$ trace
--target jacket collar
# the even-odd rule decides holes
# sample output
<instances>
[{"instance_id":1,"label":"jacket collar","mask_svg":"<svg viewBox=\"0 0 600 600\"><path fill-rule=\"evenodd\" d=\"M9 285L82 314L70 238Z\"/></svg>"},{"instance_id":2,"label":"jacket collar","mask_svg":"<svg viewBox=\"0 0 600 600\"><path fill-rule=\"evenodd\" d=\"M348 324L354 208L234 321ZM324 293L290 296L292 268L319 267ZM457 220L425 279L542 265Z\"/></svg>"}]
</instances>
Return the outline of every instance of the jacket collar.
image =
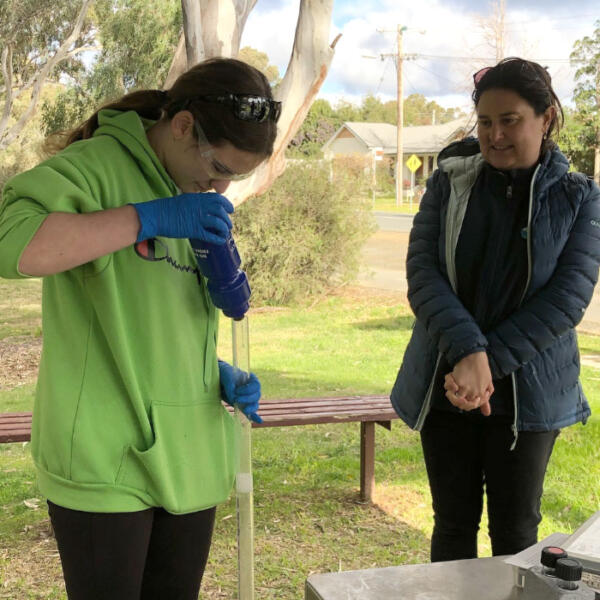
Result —
<instances>
[{"instance_id":1,"label":"jacket collar","mask_svg":"<svg viewBox=\"0 0 600 600\"><path fill-rule=\"evenodd\" d=\"M479 148L479 144L476 138L471 137L452 143L441 151L438 160L439 168L450 176L454 177L466 174L469 169L476 168L478 173L482 166L483 159ZM545 191L569 171L569 163L567 159L557 146L553 148L546 151L540 160L540 167L537 172L535 184L537 194Z\"/></svg>"}]
</instances>

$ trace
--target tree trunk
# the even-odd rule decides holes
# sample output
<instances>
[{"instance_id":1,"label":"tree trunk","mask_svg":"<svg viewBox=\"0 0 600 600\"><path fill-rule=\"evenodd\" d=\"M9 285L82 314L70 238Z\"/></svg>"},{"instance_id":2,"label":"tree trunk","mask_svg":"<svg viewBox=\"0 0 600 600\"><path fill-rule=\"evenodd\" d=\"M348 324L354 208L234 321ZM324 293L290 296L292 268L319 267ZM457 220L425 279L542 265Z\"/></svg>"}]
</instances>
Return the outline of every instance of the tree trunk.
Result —
<instances>
[{"instance_id":1,"label":"tree trunk","mask_svg":"<svg viewBox=\"0 0 600 600\"><path fill-rule=\"evenodd\" d=\"M327 74L339 35L330 45L329 36L333 0L301 0L292 54L285 74L276 94L276 99L282 101L282 113L278 123L278 131L273 154L249 179L231 184L228 190L228 197L236 206L251 196L263 193L285 169L285 151L289 143L300 127ZM203 51L205 59L215 56L236 57L239 51L241 36L249 13L256 4L256 0L245 1L239 0L182 0L182 5L197 1L201 10L184 10L184 17L197 19L195 23L188 23L183 27L186 40L189 31L202 32ZM165 83L165 88L169 87L186 68L191 66L185 56L190 57L190 52L186 52L186 43L180 42Z\"/></svg>"}]
</instances>

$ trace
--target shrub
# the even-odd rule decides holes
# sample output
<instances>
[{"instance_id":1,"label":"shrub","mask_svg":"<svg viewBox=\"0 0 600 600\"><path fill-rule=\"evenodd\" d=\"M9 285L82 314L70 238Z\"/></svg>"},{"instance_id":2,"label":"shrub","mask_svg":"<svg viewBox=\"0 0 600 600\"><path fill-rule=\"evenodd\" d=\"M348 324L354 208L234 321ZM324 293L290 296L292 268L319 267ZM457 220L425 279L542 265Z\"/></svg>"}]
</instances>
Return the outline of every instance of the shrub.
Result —
<instances>
[{"instance_id":1,"label":"shrub","mask_svg":"<svg viewBox=\"0 0 600 600\"><path fill-rule=\"evenodd\" d=\"M394 164L392 160L387 157L380 161L376 161L376 192L381 195L394 195L396 186L394 176Z\"/></svg>"},{"instance_id":2,"label":"shrub","mask_svg":"<svg viewBox=\"0 0 600 600\"><path fill-rule=\"evenodd\" d=\"M3 151L0 161L0 199L1 201L2 190L6 182L13 176L26 170L31 168L40 162L42 156L39 149L41 142L41 136L35 136L34 140L23 139L13 144Z\"/></svg>"},{"instance_id":3,"label":"shrub","mask_svg":"<svg viewBox=\"0 0 600 600\"><path fill-rule=\"evenodd\" d=\"M333 286L353 279L357 275L361 248L374 229L368 199L361 194L354 178L336 171L335 181L330 181L330 172L328 163L307 161L288 164L286 171L265 194L249 199L236 211L234 235L253 290L252 306L268 304L293 304Z\"/></svg>"}]
</instances>

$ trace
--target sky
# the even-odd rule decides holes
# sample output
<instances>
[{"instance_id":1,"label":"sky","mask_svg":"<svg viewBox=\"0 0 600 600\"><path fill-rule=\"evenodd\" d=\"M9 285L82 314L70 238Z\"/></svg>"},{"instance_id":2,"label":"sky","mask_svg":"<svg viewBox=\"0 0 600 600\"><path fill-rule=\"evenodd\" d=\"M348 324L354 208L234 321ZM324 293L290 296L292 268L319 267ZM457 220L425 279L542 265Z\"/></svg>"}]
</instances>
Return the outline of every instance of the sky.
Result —
<instances>
[{"instance_id":1,"label":"sky","mask_svg":"<svg viewBox=\"0 0 600 600\"><path fill-rule=\"evenodd\" d=\"M397 55L396 28L401 25L407 28L403 35L403 54L417 56L403 62L404 97L414 93L419 93L445 107L458 107L469 111L472 73L481 68L495 63L495 52L485 40L481 19L491 19L494 3L478 0L335 0L330 33L331 42L341 32L329 73L317 97L328 99L334 106L342 99L359 105L366 95L373 94L385 101L397 98L396 68L393 55ZM564 104L572 105L575 69L569 65L569 56L576 40L593 35L596 21L600 21L600 2L596 0L578 0L572 3L561 0L505 0L505 56L518 56L539 62L549 69L557 95ZM300 0L258 0L246 23L242 38L242 46L250 46L267 53L271 63L278 66L282 76L285 72L292 48Z\"/></svg>"}]
</instances>

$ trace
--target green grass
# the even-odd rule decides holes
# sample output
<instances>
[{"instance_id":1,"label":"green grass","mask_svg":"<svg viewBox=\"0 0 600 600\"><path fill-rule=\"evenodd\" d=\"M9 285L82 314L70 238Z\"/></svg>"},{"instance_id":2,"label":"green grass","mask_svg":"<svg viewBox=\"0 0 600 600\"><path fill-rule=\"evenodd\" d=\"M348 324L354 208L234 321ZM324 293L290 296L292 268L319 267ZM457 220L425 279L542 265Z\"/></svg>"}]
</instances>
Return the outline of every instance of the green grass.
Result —
<instances>
[{"instance_id":1,"label":"green grass","mask_svg":"<svg viewBox=\"0 0 600 600\"><path fill-rule=\"evenodd\" d=\"M402 203L396 204L395 197L376 197L373 206L373 210L377 211L394 213L405 214L417 214L419 207L419 202L414 201L411 203L407 197L404 197Z\"/></svg>"},{"instance_id":2,"label":"green grass","mask_svg":"<svg viewBox=\"0 0 600 600\"><path fill-rule=\"evenodd\" d=\"M10 337L28 336L35 337L41 336L41 280L37 279L19 280L13 281L0 279L0 340Z\"/></svg>"},{"instance_id":3,"label":"green grass","mask_svg":"<svg viewBox=\"0 0 600 600\"><path fill-rule=\"evenodd\" d=\"M418 436L397 420L390 431L377 427L375 504L367 505L359 503L359 424L306 426L257 430L253 436L255 493L256 598L301 599L305 579L310 573L386 566L427 561L432 521L429 493ZM265 397L291 397L353 393L389 393L413 324L409 310L390 296L345 296L325 298L311 307L256 310L250 314L251 366L261 379ZM54 542L49 538L45 509L35 481L27 444L0 445L0 598L45 598L65 600ZM600 506L600 405L600 371L584 366L582 373L583 386L595 413L585 427L578 425L561 432L549 467L542 507L541 538L555 531L571 532ZM236 597L236 545L235 498L218 508L214 542L201 596L208 599ZM0 412L31 409L33 382L9 390L0 388ZM11 324L18 336L35 336L36 321L24 313ZM226 361L230 356L230 323L222 320L220 354ZM579 336L583 354L600 354L600 337ZM490 555L488 536L480 535L481 555ZM19 304L35 305L32 298L20 297ZM35 498L40 499L39 508L28 501ZM36 288L28 283L19 293Z\"/></svg>"}]
</instances>

